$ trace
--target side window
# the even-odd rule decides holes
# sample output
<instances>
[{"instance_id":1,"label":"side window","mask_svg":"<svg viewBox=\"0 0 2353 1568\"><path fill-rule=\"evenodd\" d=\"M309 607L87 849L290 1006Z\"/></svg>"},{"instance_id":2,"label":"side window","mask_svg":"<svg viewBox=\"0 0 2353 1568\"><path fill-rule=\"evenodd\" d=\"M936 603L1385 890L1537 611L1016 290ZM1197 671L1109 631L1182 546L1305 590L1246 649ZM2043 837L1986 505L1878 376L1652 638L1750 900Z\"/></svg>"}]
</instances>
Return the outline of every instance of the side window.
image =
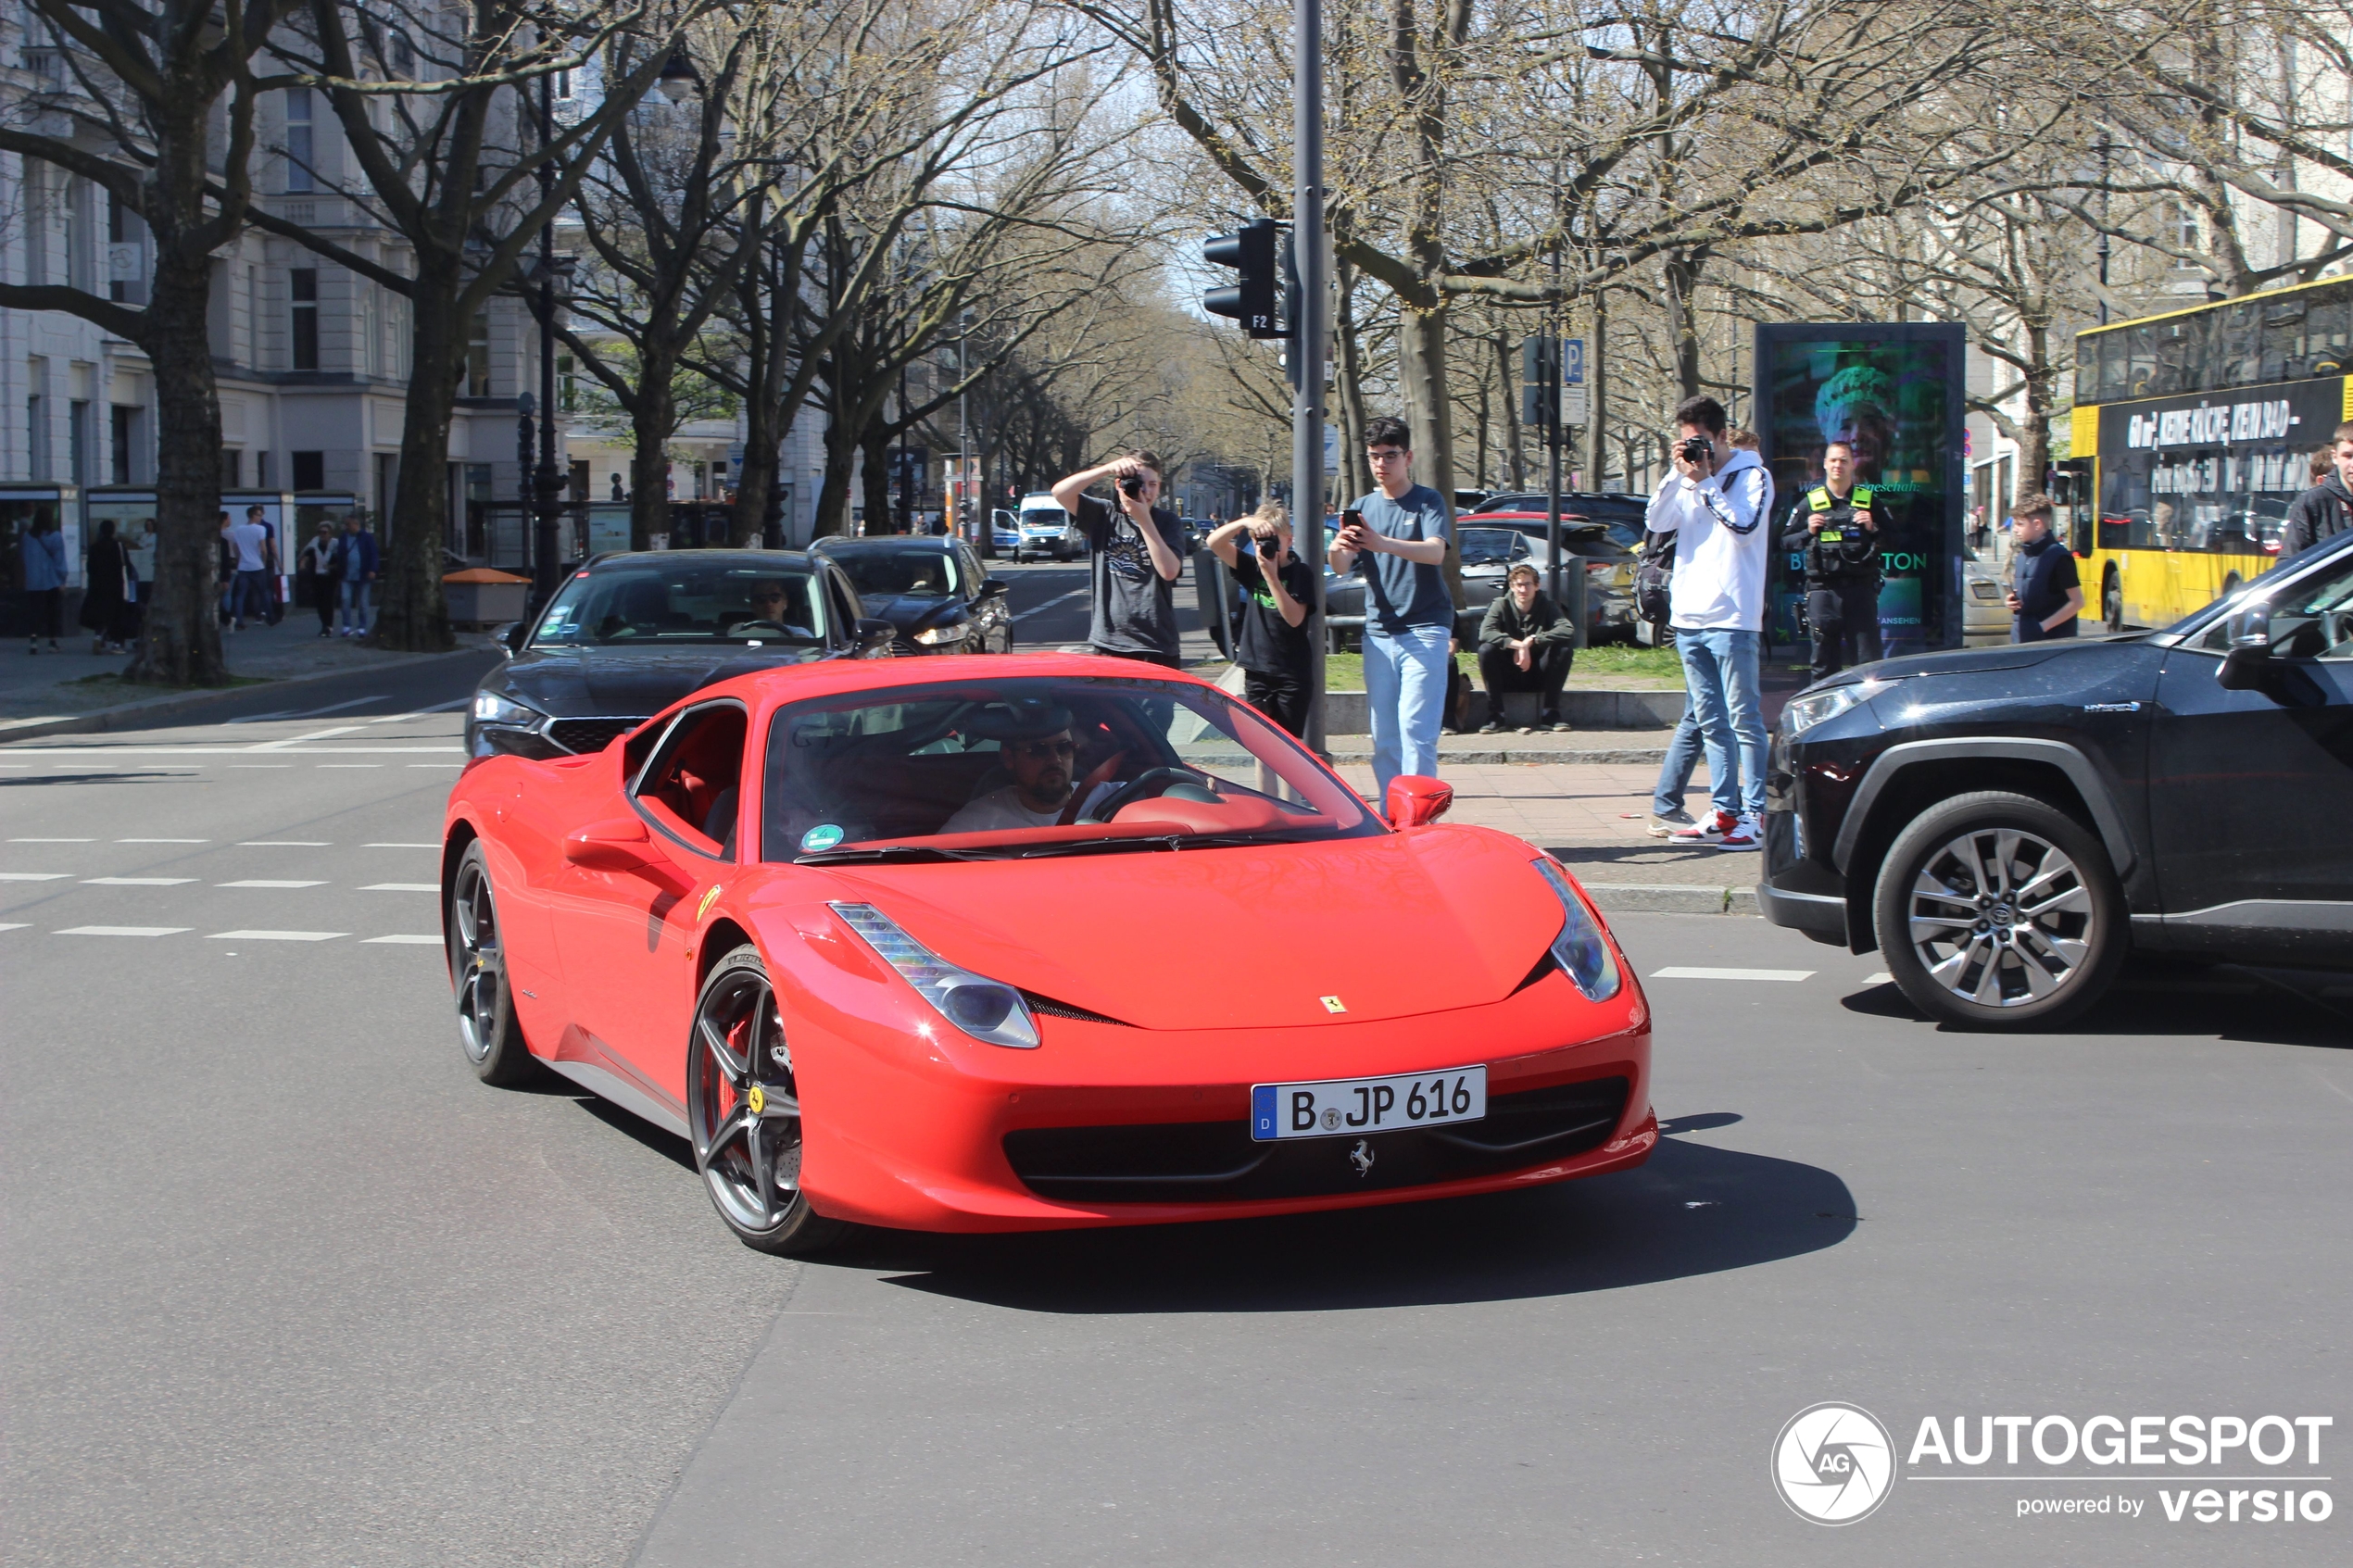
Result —
<instances>
[{"instance_id":1,"label":"side window","mask_svg":"<svg viewBox=\"0 0 2353 1568\"><path fill-rule=\"evenodd\" d=\"M687 712L671 730L634 793L637 807L663 832L698 853L731 860L736 859L736 824L748 722L745 709L732 703L720 703Z\"/></svg>"},{"instance_id":2,"label":"side window","mask_svg":"<svg viewBox=\"0 0 2353 1568\"><path fill-rule=\"evenodd\" d=\"M828 571L826 577L832 616L837 624L837 640L849 645L855 642L855 622L862 614L862 608L855 594L837 572Z\"/></svg>"}]
</instances>

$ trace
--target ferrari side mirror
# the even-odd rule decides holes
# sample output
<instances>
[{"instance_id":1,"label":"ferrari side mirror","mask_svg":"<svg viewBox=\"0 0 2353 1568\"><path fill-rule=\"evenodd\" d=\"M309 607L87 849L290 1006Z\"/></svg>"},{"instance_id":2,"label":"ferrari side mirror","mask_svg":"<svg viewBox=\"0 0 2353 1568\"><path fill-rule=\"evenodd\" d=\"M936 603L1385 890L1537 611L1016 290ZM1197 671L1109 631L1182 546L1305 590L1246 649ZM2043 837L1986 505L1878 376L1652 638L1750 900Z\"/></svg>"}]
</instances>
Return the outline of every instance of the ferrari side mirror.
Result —
<instances>
[{"instance_id":1,"label":"ferrari side mirror","mask_svg":"<svg viewBox=\"0 0 2353 1568\"><path fill-rule=\"evenodd\" d=\"M566 861L590 870L629 870L651 862L650 835L645 823L633 816L591 823L566 835L562 850Z\"/></svg>"},{"instance_id":2,"label":"ferrari side mirror","mask_svg":"<svg viewBox=\"0 0 2353 1568\"><path fill-rule=\"evenodd\" d=\"M1423 825L1438 821L1450 808L1454 796L1452 786L1437 779L1423 776L1404 775L1390 780L1386 798L1386 811L1392 826L1400 829Z\"/></svg>"}]
</instances>

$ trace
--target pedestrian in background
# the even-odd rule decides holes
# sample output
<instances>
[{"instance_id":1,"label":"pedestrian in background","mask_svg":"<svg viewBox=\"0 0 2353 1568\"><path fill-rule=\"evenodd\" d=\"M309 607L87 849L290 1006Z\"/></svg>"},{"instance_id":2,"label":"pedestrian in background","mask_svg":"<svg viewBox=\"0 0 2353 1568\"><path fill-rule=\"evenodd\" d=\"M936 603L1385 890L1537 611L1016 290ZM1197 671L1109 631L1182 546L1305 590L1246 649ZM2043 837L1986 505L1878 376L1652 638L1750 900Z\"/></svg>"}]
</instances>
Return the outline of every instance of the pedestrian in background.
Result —
<instances>
[{"instance_id":1,"label":"pedestrian in background","mask_svg":"<svg viewBox=\"0 0 2353 1568\"><path fill-rule=\"evenodd\" d=\"M1506 592L1490 604L1479 628L1478 659L1489 713L1480 733L1494 734L1504 731L1504 695L1514 690L1540 692L1542 703L1534 731L1554 731L1567 728L1559 711L1562 690L1574 660L1576 630L1573 623L1541 589L1539 573L1532 564L1521 561L1509 569Z\"/></svg>"},{"instance_id":2,"label":"pedestrian in background","mask_svg":"<svg viewBox=\"0 0 2353 1568\"><path fill-rule=\"evenodd\" d=\"M1811 640L1811 680L1818 682L1842 671L1851 644L1856 663L1876 663L1883 656L1877 605L1881 581L1881 553L1872 487L1856 483L1855 453L1850 442L1836 439L1827 444L1822 456L1825 483L1803 493L1786 523L1781 548L1803 558L1806 592L1805 606Z\"/></svg>"},{"instance_id":3,"label":"pedestrian in background","mask_svg":"<svg viewBox=\"0 0 2353 1568\"><path fill-rule=\"evenodd\" d=\"M264 508L258 504L247 508L246 521L262 532L261 619L273 627L282 621L283 613L280 596L283 558L275 527L270 523Z\"/></svg>"},{"instance_id":4,"label":"pedestrian in background","mask_svg":"<svg viewBox=\"0 0 2353 1568\"><path fill-rule=\"evenodd\" d=\"M258 624L267 621L269 607L267 580L269 532L258 519L258 507L249 511L245 521L232 526L225 534L233 552L234 591L232 601L232 617L239 630L247 620Z\"/></svg>"},{"instance_id":5,"label":"pedestrian in background","mask_svg":"<svg viewBox=\"0 0 2353 1568\"><path fill-rule=\"evenodd\" d=\"M1164 480L1160 458L1150 452L1132 448L1103 464L1063 478L1052 487L1053 497L1074 520L1090 552L1090 647L1096 654L1131 659L1176 669L1183 667L1172 586L1183 569L1183 529L1176 515L1155 505ZM1107 479L1113 483L1113 503L1085 493L1089 487Z\"/></svg>"},{"instance_id":6,"label":"pedestrian in background","mask_svg":"<svg viewBox=\"0 0 2353 1568\"><path fill-rule=\"evenodd\" d=\"M2331 468L2292 503L2284 520L2280 541L2280 557L2291 556L2353 525L2353 420L2336 426L2326 452Z\"/></svg>"},{"instance_id":7,"label":"pedestrian in background","mask_svg":"<svg viewBox=\"0 0 2353 1568\"><path fill-rule=\"evenodd\" d=\"M1687 399L1676 411L1672 468L1651 500L1645 524L1651 532L1676 533L1677 564L1670 590L1670 619L1685 675L1690 706L1710 767L1712 809L1706 819L1671 834L1672 842L1749 851L1760 846L1767 738L1762 719L1760 648L1772 483L1756 453L1732 446L1722 405L1710 396Z\"/></svg>"},{"instance_id":8,"label":"pedestrian in background","mask_svg":"<svg viewBox=\"0 0 2353 1568\"><path fill-rule=\"evenodd\" d=\"M369 631L371 589L377 574L379 558L376 542L356 511L346 516L344 533L337 541L333 563L338 583L343 623L340 634L353 639L366 635Z\"/></svg>"},{"instance_id":9,"label":"pedestrian in background","mask_svg":"<svg viewBox=\"0 0 2353 1568\"><path fill-rule=\"evenodd\" d=\"M308 580L308 590L319 620L319 638L333 636L338 590L336 574L337 543L332 523L322 521L318 523L314 537L303 547L298 558L297 580Z\"/></svg>"},{"instance_id":10,"label":"pedestrian in background","mask_svg":"<svg viewBox=\"0 0 2353 1568\"><path fill-rule=\"evenodd\" d=\"M1444 712L1454 609L1441 570L1453 529L1446 501L1436 490L1413 483L1411 435L1403 420L1382 415L1367 421L1364 439L1377 488L1346 511L1326 558L1334 573L1364 577L1365 618L1362 645L1364 674L1372 734L1377 802L1385 802L1390 781L1400 774L1435 776L1438 765L1438 737Z\"/></svg>"},{"instance_id":11,"label":"pedestrian in background","mask_svg":"<svg viewBox=\"0 0 2353 1568\"><path fill-rule=\"evenodd\" d=\"M93 654L122 652L136 635L139 579L126 546L118 536L115 519L100 519L85 560L85 591L79 617L82 625L93 633Z\"/></svg>"},{"instance_id":12,"label":"pedestrian in background","mask_svg":"<svg viewBox=\"0 0 2353 1568\"><path fill-rule=\"evenodd\" d=\"M38 655L40 639L46 636L51 653L61 653L59 639L62 633L62 596L69 564L56 514L44 508L36 511L31 524L19 540L20 576L26 605L29 655Z\"/></svg>"},{"instance_id":13,"label":"pedestrian in background","mask_svg":"<svg viewBox=\"0 0 2353 1568\"><path fill-rule=\"evenodd\" d=\"M2021 504L2013 516L2012 584L2007 604L2014 617L2013 643L2025 643L2076 636L2085 597L2072 552L2050 533L2055 503L2039 493Z\"/></svg>"},{"instance_id":14,"label":"pedestrian in background","mask_svg":"<svg viewBox=\"0 0 2353 1568\"><path fill-rule=\"evenodd\" d=\"M233 630L233 600L236 585L236 553L231 539L230 513L223 509L218 513L218 531L216 540L216 578L219 594L217 608L219 622L223 629Z\"/></svg>"},{"instance_id":15,"label":"pedestrian in background","mask_svg":"<svg viewBox=\"0 0 2353 1568\"><path fill-rule=\"evenodd\" d=\"M1231 570L1245 596L1234 633L1234 663L1244 671L1244 698L1295 737L1304 738L1312 660L1305 625L1314 588L1313 570L1293 554L1286 509L1279 502L1267 500L1248 516L1216 527L1205 541L1206 546ZM1240 551L1246 538L1252 553Z\"/></svg>"}]
</instances>

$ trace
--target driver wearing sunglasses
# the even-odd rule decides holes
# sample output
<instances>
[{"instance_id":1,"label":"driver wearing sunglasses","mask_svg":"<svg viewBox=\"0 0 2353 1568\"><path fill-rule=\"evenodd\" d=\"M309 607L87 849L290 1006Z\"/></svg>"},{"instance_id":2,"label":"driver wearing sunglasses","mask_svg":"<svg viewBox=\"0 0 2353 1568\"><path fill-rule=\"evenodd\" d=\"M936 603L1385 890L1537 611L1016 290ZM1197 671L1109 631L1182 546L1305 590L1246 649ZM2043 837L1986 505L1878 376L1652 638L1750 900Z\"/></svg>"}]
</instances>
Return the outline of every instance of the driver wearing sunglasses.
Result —
<instances>
[{"instance_id":1,"label":"driver wearing sunglasses","mask_svg":"<svg viewBox=\"0 0 2353 1568\"><path fill-rule=\"evenodd\" d=\"M1078 750L1069 710L1054 708L1019 726L1024 731L1000 739L1000 764L1013 782L975 797L946 822L939 832L950 834L1057 825L1074 792ZM1116 787L1109 783L1098 784L1092 794L1101 795Z\"/></svg>"}]
</instances>

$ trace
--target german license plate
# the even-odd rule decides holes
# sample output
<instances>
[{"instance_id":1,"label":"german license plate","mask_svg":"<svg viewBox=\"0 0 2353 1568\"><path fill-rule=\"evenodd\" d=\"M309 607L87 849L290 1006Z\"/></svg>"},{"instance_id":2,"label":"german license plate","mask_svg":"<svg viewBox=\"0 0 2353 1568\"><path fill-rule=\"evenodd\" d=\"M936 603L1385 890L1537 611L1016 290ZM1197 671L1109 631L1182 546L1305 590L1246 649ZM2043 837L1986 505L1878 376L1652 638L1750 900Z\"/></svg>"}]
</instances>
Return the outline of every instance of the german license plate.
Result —
<instances>
[{"instance_id":1,"label":"german license plate","mask_svg":"<svg viewBox=\"0 0 2353 1568\"><path fill-rule=\"evenodd\" d=\"M1476 1065L1409 1075L1253 1085L1252 1135L1254 1141L1348 1135L1482 1120L1486 1110L1486 1067Z\"/></svg>"}]
</instances>

